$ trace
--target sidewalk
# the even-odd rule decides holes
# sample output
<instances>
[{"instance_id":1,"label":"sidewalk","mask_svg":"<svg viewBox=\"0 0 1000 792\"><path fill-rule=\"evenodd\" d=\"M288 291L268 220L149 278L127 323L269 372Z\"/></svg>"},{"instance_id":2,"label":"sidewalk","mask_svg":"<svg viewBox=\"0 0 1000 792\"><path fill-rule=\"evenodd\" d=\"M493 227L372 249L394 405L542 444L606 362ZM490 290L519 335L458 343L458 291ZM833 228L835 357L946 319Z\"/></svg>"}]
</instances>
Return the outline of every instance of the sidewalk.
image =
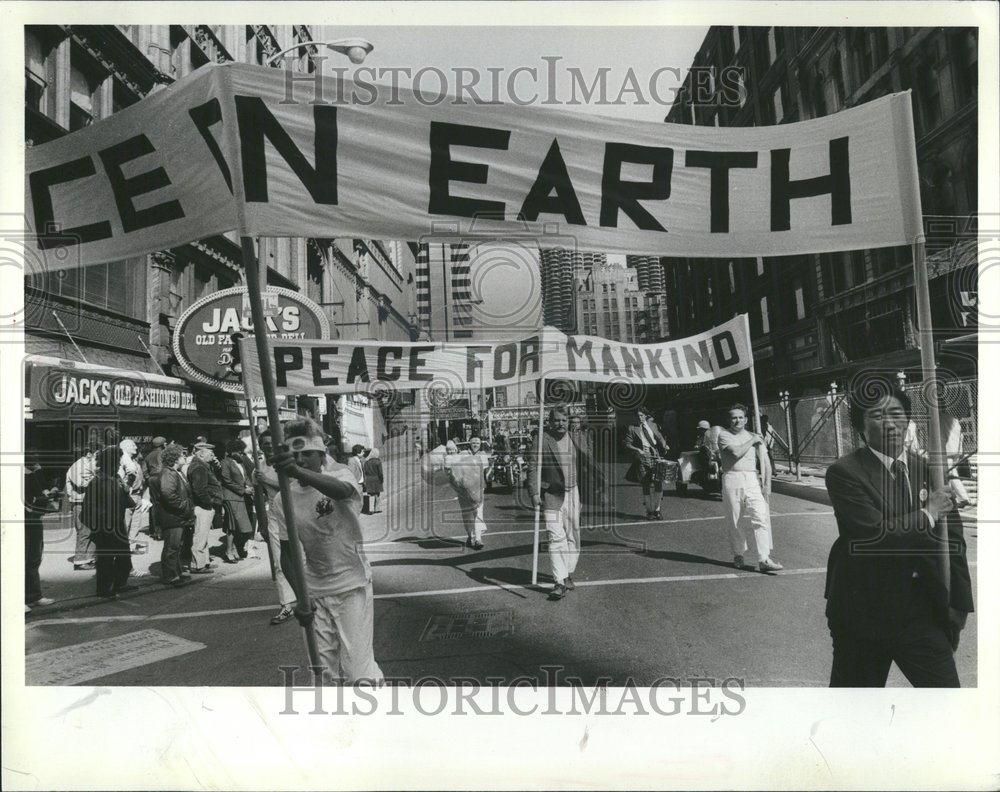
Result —
<instances>
[{"instance_id":1,"label":"sidewalk","mask_svg":"<svg viewBox=\"0 0 1000 792\"><path fill-rule=\"evenodd\" d=\"M805 465L800 466L800 477L788 472L788 467L779 463L775 467L775 471L772 481L772 492L830 506L831 502L825 486L825 468L816 467Z\"/></svg>"},{"instance_id":2,"label":"sidewalk","mask_svg":"<svg viewBox=\"0 0 1000 792\"><path fill-rule=\"evenodd\" d=\"M75 570L70 560L75 552L75 537L70 514L52 514L43 520L45 544L40 574L43 596L56 600L54 605L34 607L25 618L48 617L57 613L105 605L106 601L96 598L95 570ZM155 591L173 588L161 582L159 575L160 559L163 543L152 539L144 529L138 534L138 542L148 545L145 553L132 555L133 569L140 574L130 580L131 585L139 586L140 590L129 594L126 599ZM213 553L221 544L223 534L221 530L211 530L209 536L209 547L216 569L215 573L191 578L187 586L204 583L245 567L248 562L256 564L250 558L234 565L226 565ZM266 542L255 543L257 557L263 560L265 572L268 561ZM254 552L248 544L252 556Z\"/></svg>"},{"instance_id":3,"label":"sidewalk","mask_svg":"<svg viewBox=\"0 0 1000 792\"><path fill-rule=\"evenodd\" d=\"M833 507L826 488L825 477L825 468L802 465L800 469L801 474L798 481L795 473L789 473L787 466L778 462L772 482L772 492L789 496ZM977 504L972 496L973 503L959 512L965 525L976 526L978 518Z\"/></svg>"}]
</instances>

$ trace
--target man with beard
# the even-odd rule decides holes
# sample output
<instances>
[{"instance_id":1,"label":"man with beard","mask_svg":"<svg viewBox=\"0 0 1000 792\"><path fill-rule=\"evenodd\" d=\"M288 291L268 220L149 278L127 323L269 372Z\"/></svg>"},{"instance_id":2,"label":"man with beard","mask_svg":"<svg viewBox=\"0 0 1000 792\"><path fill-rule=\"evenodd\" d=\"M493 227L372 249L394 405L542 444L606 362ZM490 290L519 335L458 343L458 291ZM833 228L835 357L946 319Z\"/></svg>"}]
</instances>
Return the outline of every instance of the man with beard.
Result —
<instances>
[{"instance_id":1,"label":"man with beard","mask_svg":"<svg viewBox=\"0 0 1000 792\"><path fill-rule=\"evenodd\" d=\"M585 481L593 486L596 498L603 498L603 476L590 455L578 445L569 432L569 415L565 407L553 407L549 415L549 424L542 438L540 488L534 468L537 462L537 451L533 449L530 456L528 484L535 508L542 508L548 537L548 550L555 584L549 596L553 600L561 600L575 585L572 576L576 568L580 553L580 514L581 508L580 483Z\"/></svg>"}]
</instances>

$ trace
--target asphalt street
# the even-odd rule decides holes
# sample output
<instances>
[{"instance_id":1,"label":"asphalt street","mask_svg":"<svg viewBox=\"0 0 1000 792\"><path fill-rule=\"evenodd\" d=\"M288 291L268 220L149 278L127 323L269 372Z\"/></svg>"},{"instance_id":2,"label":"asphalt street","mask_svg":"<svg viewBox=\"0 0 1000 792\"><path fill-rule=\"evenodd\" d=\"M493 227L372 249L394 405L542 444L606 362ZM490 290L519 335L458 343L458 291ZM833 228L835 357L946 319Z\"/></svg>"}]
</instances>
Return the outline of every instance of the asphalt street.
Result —
<instances>
[{"instance_id":1,"label":"asphalt street","mask_svg":"<svg viewBox=\"0 0 1000 792\"><path fill-rule=\"evenodd\" d=\"M614 511L584 528L582 553L575 577L577 588L559 602L546 598L551 581L543 540L538 587L531 585L533 518L525 492L498 491L487 496L485 549L467 550L454 499L446 489L405 488L391 495L384 514L361 517L374 576L376 657L387 678L496 681L504 684L523 676L548 684L611 682L647 685L658 679L741 679L746 686L826 686L832 650L823 612L824 566L837 529L830 506L776 494L772 496L774 556L786 567L778 575L733 570L718 497L666 495L660 521L644 518L638 486L618 487ZM159 545L151 541L148 554L136 557L139 590L113 603L94 598L92 572L74 572L66 561L71 538L55 524L47 532L42 587L57 603L25 615L28 669L79 663L78 657L98 658L86 685L281 685L281 666L307 665L301 630L294 619L274 627L268 623L278 605L263 543L259 558L225 566L179 590L163 586L157 578ZM963 686L976 686L976 614L971 616L956 657ZM965 527L974 583L976 575L976 524ZM888 684L908 685L894 667ZM120 663L133 666L115 671L114 658L129 657Z\"/></svg>"}]
</instances>

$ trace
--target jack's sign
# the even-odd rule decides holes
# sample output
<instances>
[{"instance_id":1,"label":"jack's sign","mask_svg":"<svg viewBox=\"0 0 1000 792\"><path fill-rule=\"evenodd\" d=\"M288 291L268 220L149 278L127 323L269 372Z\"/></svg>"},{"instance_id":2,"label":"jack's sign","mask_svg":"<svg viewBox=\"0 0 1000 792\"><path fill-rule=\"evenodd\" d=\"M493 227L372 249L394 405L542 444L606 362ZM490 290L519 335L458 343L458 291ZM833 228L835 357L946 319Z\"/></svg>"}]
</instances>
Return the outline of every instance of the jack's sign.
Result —
<instances>
[{"instance_id":1,"label":"jack's sign","mask_svg":"<svg viewBox=\"0 0 1000 792\"><path fill-rule=\"evenodd\" d=\"M234 287L217 292L192 304L180 317L173 334L173 349L181 366L193 381L243 395L241 364L234 353L233 333L241 333L252 338L254 334L253 324L244 308L246 287ZM277 343L298 343L303 341L328 339L330 334L329 322L318 305L294 291L278 287L268 287L268 298L273 307L266 319L268 338Z\"/></svg>"},{"instance_id":2,"label":"jack's sign","mask_svg":"<svg viewBox=\"0 0 1000 792\"><path fill-rule=\"evenodd\" d=\"M476 219L477 234L524 234L525 222L538 222L575 238L578 249L620 253L683 256L765 256L824 252L912 244L919 230L920 208L909 92L894 94L823 118L769 127L722 128L629 121L543 107L442 103L429 106L405 90L361 92L358 85L326 75L329 90L313 96L287 71L232 63L206 65L177 83L80 131L26 151L25 206L39 249L76 245L68 260L88 264L122 259L233 230L252 236L316 236L419 240L437 224ZM42 254L47 267L69 266Z\"/></svg>"}]
</instances>

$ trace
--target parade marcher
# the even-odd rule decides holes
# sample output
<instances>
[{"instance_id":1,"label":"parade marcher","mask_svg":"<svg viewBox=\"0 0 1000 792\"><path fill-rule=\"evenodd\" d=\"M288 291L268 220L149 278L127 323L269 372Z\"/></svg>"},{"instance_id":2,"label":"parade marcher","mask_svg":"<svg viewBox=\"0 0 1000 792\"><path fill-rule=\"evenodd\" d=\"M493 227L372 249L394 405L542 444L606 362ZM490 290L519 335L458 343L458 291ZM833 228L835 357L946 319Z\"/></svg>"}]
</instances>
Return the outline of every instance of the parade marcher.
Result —
<instances>
[{"instance_id":1,"label":"parade marcher","mask_svg":"<svg viewBox=\"0 0 1000 792\"><path fill-rule=\"evenodd\" d=\"M972 590L961 517L954 509L950 489L930 490L927 461L906 449L904 439L911 408L909 397L898 387L873 400L871 383L859 378L848 391L851 423L867 444L837 461L826 470L826 484L834 509L839 535L832 547L827 566L826 613L834 648L830 687L884 687L893 661L914 687L959 687L954 655L968 613L973 611ZM943 551L949 554L950 588L943 581L938 559ZM935 526L944 519L949 548L942 548L935 533Z\"/></svg>"},{"instance_id":2,"label":"parade marcher","mask_svg":"<svg viewBox=\"0 0 1000 792\"><path fill-rule=\"evenodd\" d=\"M603 476L587 452L579 447L568 431L569 417L565 407L553 407L549 414L549 424L542 438L540 483L541 491L537 490L536 453L530 454L528 484L535 508L542 508L548 537L548 551L555 585L550 593L550 599L559 600L576 587L572 579L580 555L580 521L581 501L579 483L584 480L594 483L594 496L603 499Z\"/></svg>"},{"instance_id":3,"label":"parade marcher","mask_svg":"<svg viewBox=\"0 0 1000 792\"><path fill-rule=\"evenodd\" d=\"M222 505L225 513L225 562L236 563L247 555L245 546L254 533L246 503L246 496L253 493L252 485L246 475L245 468L237 456L246 448L241 440L235 439L226 443L226 456L221 462Z\"/></svg>"},{"instance_id":4,"label":"parade marcher","mask_svg":"<svg viewBox=\"0 0 1000 792\"><path fill-rule=\"evenodd\" d=\"M166 438L158 436L151 440L152 450L143 458L142 469L143 476L147 482L159 474L161 464L160 457L166 445ZM162 537L156 518L156 512L155 508L149 511L149 536L156 541L160 541Z\"/></svg>"},{"instance_id":5,"label":"parade marcher","mask_svg":"<svg viewBox=\"0 0 1000 792\"><path fill-rule=\"evenodd\" d=\"M195 522L191 551L192 557L191 570L192 574L206 574L214 571L209 554L208 541L217 508L221 506L223 499L222 487L211 464L215 457L213 445L201 441L194 446L194 458L188 463L187 478L192 490L194 504Z\"/></svg>"},{"instance_id":6,"label":"parade marcher","mask_svg":"<svg viewBox=\"0 0 1000 792\"><path fill-rule=\"evenodd\" d=\"M739 524L744 511L749 515L754 531L758 554L758 567L761 572L781 571L782 565L769 557L773 544L769 507L765 493L770 494L771 470L765 454L758 454L758 447L763 446L763 437L746 430L746 408L741 404L735 404L729 409L730 428L720 433L718 442L722 468L722 495L724 515L726 520L734 559L733 564L738 569L744 568L744 558L748 545ZM763 468L758 473L758 461Z\"/></svg>"},{"instance_id":7,"label":"parade marcher","mask_svg":"<svg viewBox=\"0 0 1000 792\"><path fill-rule=\"evenodd\" d=\"M763 439L766 452L772 471L776 470L775 469L773 454L773 448L777 438L777 433L771 425L767 415L761 415L760 419L761 425L761 434Z\"/></svg>"},{"instance_id":8,"label":"parade marcher","mask_svg":"<svg viewBox=\"0 0 1000 792\"><path fill-rule=\"evenodd\" d=\"M55 600L43 596L39 572L44 550L44 531L42 519L45 514L55 511L57 507L53 500L59 491L57 487L47 488L44 474L38 459L28 455L25 460L24 504L25 552L25 611L30 611L33 606L45 606L53 604Z\"/></svg>"},{"instance_id":9,"label":"parade marcher","mask_svg":"<svg viewBox=\"0 0 1000 792\"><path fill-rule=\"evenodd\" d=\"M663 491L663 475L659 462L665 459L669 448L646 407L640 405L636 411L636 422L627 428L625 435L625 448L633 454L632 464L626 474L626 480L641 483L647 519L661 519L660 503Z\"/></svg>"},{"instance_id":10,"label":"parade marcher","mask_svg":"<svg viewBox=\"0 0 1000 792\"><path fill-rule=\"evenodd\" d=\"M366 496L367 506L364 512L370 514L380 513L379 502L384 484L384 473L378 449L372 447L362 462L364 492Z\"/></svg>"},{"instance_id":11,"label":"parade marcher","mask_svg":"<svg viewBox=\"0 0 1000 792\"><path fill-rule=\"evenodd\" d=\"M311 418L289 422L285 430L289 450L277 454L273 459L274 467L291 477L291 502L304 560L304 571L312 602L310 611L296 617L303 621L312 619L321 662L335 679L347 685L362 681L381 682L383 677L373 653L374 604L370 566L364 552L362 534L357 516L361 503L361 488L353 471L338 463L328 461L320 427ZM289 557L287 532L282 497L273 501L273 514L278 515L284 572L298 592L301 586Z\"/></svg>"},{"instance_id":12,"label":"parade marcher","mask_svg":"<svg viewBox=\"0 0 1000 792\"><path fill-rule=\"evenodd\" d=\"M82 456L73 463L67 472L65 489L71 509L72 521L76 538L75 553L71 558L75 570L89 570L95 567L94 551L89 529L82 523L80 516L86 488L95 475L96 468L93 449L85 446Z\"/></svg>"},{"instance_id":13,"label":"parade marcher","mask_svg":"<svg viewBox=\"0 0 1000 792\"><path fill-rule=\"evenodd\" d=\"M365 450L364 446L360 444L355 444L352 448L351 454L347 461L347 466L355 476L359 485L363 486L364 481L363 462L363 458Z\"/></svg>"},{"instance_id":14,"label":"parade marcher","mask_svg":"<svg viewBox=\"0 0 1000 792\"><path fill-rule=\"evenodd\" d=\"M96 595L106 599L116 599L119 593L139 589L128 583L132 570L132 564L126 513L136 505L129 488L120 476L122 451L119 446L108 446L100 451L95 459L97 469L95 477L87 487L81 517L91 531L91 537L96 549Z\"/></svg>"},{"instance_id":15,"label":"parade marcher","mask_svg":"<svg viewBox=\"0 0 1000 792\"><path fill-rule=\"evenodd\" d=\"M486 476L489 474L491 465L489 455L482 451L482 440L475 434L470 439L470 451L446 456L445 469L457 496L467 538L466 546L471 549L483 550L482 535L487 530L483 513Z\"/></svg>"},{"instance_id":16,"label":"parade marcher","mask_svg":"<svg viewBox=\"0 0 1000 792\"><path fill-rule=\"evenodd\" d=\"M942 441L948 465L947 478L956 508L963 509L971 503L968 492L958 471L962 467L964 436L959 420L942 409L939 413L939 418ZM926 459L927 453L921 446L917 433L915 422L911 420L907 428L904 445L908 452L921 455Z\"/></svg>"},{"instance_id":17,"label":"parade marcher","mask_svg":"<svg viewBox=\"0 0 1000 792\"><path fill-rule=\"evenodd\" d=\"M281 547L279 535L280 531L278 523L282 516L274 514L273 503L279 492L279 484L276 471L269 465L267 460L272 454L272 441L269 431L264 431L259 435L258 442L261 453L256 466L255 477L256 483L264 489L267 512L258 516L258 525L269 544L280 609L270 620L271 625L281 624L292 617L296 601L296 595L283 571L281 561Z\"/></svg>"},{"instance_id":18,"label":"parade marcher","mask_svg":"<svg viewBox=\"0 0 1000 792\"><path fill-rule=\"evenodd\" d=\"M183 585L191 575L182 568L182 545L185 532L193 530L195 519L191 487L180 470L184 454L179 446L171 445L164 448L159 458L159 469L148 480L153 503L153 513L160 529L163 542L161 557L161 578L164 583L176 586Z\"/></svg>"}]
</instances>

